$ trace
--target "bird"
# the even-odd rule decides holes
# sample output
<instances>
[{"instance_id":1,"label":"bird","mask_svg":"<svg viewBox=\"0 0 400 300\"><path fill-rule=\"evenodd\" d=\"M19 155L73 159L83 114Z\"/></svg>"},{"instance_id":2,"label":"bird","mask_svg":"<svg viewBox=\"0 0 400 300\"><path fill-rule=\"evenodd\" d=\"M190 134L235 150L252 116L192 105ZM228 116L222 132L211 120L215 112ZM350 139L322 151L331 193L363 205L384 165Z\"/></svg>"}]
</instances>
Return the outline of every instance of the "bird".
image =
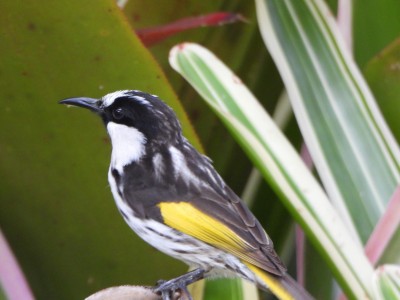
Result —
<instances>
[{"instance_id":1,"label":"bird","mask_svg":"<svg viewBox=\"0 0 400 300\"><path fill-rule=\"evenodd\" d=\"M77 97L60 100L61 104L85 108L95 113L102 119L112 144L111 160L108 175L109 184L118 210L131 229L147 243L162 252L189 265L192 271L167 281L159 281L154 290L165 300L171 299L175 292L186 294L191 299L186 286L201 279L220 277L241 277L255 284L260 289L271 292L280 299L314 299L311 295L288 274L285 266L275 251L272 240L246 205L225 182L214 168L211 159L197 151L191 143L183 135L180 122L172 109L156 95L136 90L120 90L106 95L101 98Z\"/></svg>"}]
</instances>

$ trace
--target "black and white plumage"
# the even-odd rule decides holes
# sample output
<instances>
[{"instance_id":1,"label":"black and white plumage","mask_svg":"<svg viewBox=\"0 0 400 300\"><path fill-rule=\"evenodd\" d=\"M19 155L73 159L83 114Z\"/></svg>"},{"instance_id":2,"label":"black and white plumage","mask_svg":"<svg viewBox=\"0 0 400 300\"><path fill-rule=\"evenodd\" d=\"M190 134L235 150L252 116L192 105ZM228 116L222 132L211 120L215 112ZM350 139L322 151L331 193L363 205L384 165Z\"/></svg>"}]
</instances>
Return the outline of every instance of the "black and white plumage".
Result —
<instances>
[{"instance_id":1,"label":"black and white plumage","mask_svg":"<svg viewBox=\"0 0 400 300\"><path fill-rule=\"evenodd\" d=\"M72 98L61 101L61 103L87 108L98 114L102 119L106 127L112 143L111 162L108 177L112 192L118 208L127 223L142 239L161 251L199 269L196 279L211 276L237 275L253 282L265 289L269 287L283 299L291 299L290 290L302 299L310 299L308 294L295 284L286 273L286 269L274 250L272 242L260 224L241 200L225 183L213 167L210 159L198 152L182 134L180 125L173 111L156 96L138 91L118 91L105 96L100 100L89 98Z\"/></svg>"}]
</instances>

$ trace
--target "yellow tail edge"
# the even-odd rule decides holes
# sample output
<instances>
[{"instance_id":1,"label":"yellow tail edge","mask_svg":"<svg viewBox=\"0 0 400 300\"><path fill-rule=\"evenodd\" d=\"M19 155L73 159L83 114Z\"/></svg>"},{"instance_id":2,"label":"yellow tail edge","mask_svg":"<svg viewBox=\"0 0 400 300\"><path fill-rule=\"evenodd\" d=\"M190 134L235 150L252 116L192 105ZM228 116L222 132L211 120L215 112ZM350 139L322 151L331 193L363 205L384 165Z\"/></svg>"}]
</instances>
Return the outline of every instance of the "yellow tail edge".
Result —
<instances>
[{"instance_id":1,"label":"yellow tail edge","mask_svg":"<svg viewBox=\"0 0 400 300\"><path fill-rule=\"evenodd\" d=\"M245 263L250 270L260 279L261 279L273 294L281 300L295 300L295 299L282 285L281 281L275 277L269 274L257 267L248 263Z\"/></svg>"}]
</instances>

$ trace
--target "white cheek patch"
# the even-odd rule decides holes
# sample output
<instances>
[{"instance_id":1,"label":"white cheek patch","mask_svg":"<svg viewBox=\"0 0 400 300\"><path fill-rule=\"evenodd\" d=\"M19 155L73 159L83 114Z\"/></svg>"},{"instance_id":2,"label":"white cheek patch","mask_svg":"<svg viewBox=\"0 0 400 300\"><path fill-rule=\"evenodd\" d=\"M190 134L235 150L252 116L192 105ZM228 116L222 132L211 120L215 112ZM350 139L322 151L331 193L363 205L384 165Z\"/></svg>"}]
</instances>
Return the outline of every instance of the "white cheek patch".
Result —
<instances>
[{"instance_id":1,"label":"white cheek patch","mask_svg":"<svg viewBox=\"0 0 400 300\"><path fill-rule=\"evenodd\" d=\"M110 121L107 125L107 130L110 137L112 143L112 147L111 166L116 169L122 174L123 167L133 162L140 160L145 153L145 149L146 139L144 135L139 131L135 128L120 124L119 124Z\"/></svg>"}]
</instances>

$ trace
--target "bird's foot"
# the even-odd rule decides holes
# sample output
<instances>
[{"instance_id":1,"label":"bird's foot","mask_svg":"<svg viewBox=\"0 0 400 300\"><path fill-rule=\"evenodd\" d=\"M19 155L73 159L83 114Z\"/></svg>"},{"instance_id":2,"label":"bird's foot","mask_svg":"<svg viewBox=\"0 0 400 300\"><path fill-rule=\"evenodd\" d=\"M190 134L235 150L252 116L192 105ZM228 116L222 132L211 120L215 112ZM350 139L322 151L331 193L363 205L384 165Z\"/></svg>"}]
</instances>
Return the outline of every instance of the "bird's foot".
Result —
<instances>
[{"instance_id":1,"label":"bird's foot","mask_svg":"<svg viewBox=\"0 0 400 300\"><path fill-rule=\"evenodd\" d=\"M197 281L204 278L205 271L200 268L194 270L176 278L166 281L161 280L157 282L157 286L153 289L156 293L161 294L162 300L173 300L177 299L188 300L193 300L186 286Z\"/></svg>"}]
</instances>

